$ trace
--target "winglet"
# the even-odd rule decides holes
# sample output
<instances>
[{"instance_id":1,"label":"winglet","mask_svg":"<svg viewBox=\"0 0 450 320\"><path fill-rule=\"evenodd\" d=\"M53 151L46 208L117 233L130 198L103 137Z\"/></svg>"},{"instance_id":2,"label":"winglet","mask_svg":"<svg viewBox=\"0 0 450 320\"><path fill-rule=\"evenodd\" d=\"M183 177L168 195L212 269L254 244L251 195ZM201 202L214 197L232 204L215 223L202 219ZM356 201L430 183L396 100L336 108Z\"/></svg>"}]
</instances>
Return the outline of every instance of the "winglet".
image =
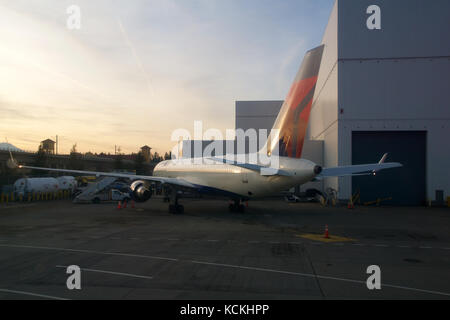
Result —
<instances>
[{"instance_id":1,"label":"winglet","mask_svg":"<svg viewBox=\"0 0 450 320\"><path fill-rule=\"evenodd\" d=\"M379 162L379 164L380 164L384 163L388 155L388 153L385 153Z\"/></svg>"},{"instance_id":2,"label":"winglet","mask_svg":"<svg viewBox=\"0 0 450 320\"><path fill-rule=\"evenodd\" d=\"M386 162L385 161L388 155L388 153L385 153L382 157L378 163L378 164L382 164ZM376 175L379 170L373 170L372 173L375 177Z\"/></svg>"}]
</instances>

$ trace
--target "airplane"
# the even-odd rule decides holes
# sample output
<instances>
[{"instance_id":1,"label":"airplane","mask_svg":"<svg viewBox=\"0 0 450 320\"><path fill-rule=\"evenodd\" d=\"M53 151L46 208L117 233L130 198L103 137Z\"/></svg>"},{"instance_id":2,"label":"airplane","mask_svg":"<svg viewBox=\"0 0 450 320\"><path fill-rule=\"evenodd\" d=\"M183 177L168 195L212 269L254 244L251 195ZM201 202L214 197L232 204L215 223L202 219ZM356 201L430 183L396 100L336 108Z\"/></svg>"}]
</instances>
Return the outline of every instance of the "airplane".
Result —
<instances>
[{"instance_id":1,"label":"airplane","mask_svg":"<svg viewBox=\"0 0 450 320\"><path fill-rule=\"evenodd\" d=\"M14 167L64 173L125 178L132 180L131 185L132 195L136 202L144 202L150 199L152 195L150 183L155 182L170 187L169 213L184 213L184 207L178 203L183 190L189 190L204 195L220 196L232 200L229 206L230 211L241 212L245 210L244 202L252 199L266 197L312 181L333 177L360 175L373 175L380 170L401 167L401 163L385 163L386 154L379 163L324 168L308 160L301 157L323 53L324 44L307 52L284 103L281 108L265 145L256 154L257 161L236 161L235 154L202 158L174 159L161 162L154 168L153 176L133 175L120 173L100 172L46 168L20 165L11 157L10 161ZM277 164L275 168L263 163L259 159L263 156Z\"/></svg>"}]
</instances>

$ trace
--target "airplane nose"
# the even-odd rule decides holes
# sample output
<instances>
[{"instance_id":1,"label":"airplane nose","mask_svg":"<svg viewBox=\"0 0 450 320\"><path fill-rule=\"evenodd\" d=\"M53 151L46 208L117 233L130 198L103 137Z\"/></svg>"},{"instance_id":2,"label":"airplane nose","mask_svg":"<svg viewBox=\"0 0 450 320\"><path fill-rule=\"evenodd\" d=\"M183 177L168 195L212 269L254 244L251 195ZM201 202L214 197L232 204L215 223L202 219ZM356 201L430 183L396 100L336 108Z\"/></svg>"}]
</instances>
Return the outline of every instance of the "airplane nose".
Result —
<instances>
[{"instance_id":1,"label":"airplane nose","mask_svg":"<svg viewBox=\"0 0 450 320\"><path fill-rule=\"evenodd\" d=\"M322 172L322 167L318 165L317 164L314 168L314 172L317 176L318 175Z\"/></svg>"}]
</instances>

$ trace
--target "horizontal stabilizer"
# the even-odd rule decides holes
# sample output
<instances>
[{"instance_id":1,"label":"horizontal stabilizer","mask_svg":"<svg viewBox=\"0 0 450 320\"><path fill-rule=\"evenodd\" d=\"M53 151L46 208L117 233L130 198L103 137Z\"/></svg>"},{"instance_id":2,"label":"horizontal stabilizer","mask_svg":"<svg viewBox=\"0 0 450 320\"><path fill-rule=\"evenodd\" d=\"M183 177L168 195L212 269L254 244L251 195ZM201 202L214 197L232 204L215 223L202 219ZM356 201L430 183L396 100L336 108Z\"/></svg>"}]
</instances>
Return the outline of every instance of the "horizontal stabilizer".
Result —
<instances>
[{"instance_id":1,"label":"horizontal stabilizer","mask_svg":"<svg viewBox=\"0 0 450 320\"><path fill-rule=\"evenodd\" d=\"M321 174L316 178L337 177L347 176L364 175L372 175L376 172L381 170L399 167L402 167L402 164L398 163L380 163L376 164L371 164L357 165L336 167L328 168L324 168Z\"/></svg>"}]
</instances>

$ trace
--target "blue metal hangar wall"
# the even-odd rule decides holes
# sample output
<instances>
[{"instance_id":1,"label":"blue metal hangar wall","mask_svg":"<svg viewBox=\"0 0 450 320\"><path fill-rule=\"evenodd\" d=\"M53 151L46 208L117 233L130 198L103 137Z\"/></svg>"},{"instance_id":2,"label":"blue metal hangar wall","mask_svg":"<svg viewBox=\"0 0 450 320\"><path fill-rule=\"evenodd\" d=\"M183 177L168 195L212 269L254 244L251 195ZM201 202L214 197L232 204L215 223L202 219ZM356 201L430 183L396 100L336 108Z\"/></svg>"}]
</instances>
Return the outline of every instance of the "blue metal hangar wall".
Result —
<instances>
[{"instance_id":1,"label":"blue metal hangar wall","mask_svg":"<svg viewBox=\"0 0 450 320\"><path fill-rule=\"evenodd\" d=\"M405 167L382 172L374 177L351 177L327 179L321 184L313 183L302 186L302 191L312 187L324 190L331 188L337 190L340 199L346 200L359 191L362 202L384 199L383 203L402 205L422 205L430 201L441 203L450 193L450 2L446 0L336 0L322 42L325 48L313 103L303 157L328 167L377 162L385 152L389 152L388 161L402 162ZM277 101L237 101L236 106L236 128L270 129L283 102Z\"/></svg>"},{"instance_id":2,"label":"blue metal hangar wall","mask_svg":"<svg viewBox=\"0 0 450 320\"><path fill-rule=\"evenodd\" d=\"M402 162L405 167L381 173L375 177L352 177L327 179L324 183L324 188L331 187L337 190L340 199L348 199L359 190L363 201L369 201L381 198L389 199L387 203L407 205L420 205L430 201L441 202L450 192L450 0L357 0L337 0L332 11L322 42L325 49L313 104L307 136L309 140L323 140L323 164L327 167L373 162L381 158L384 152L389 152L388 161Z\"/></svg>"}]
</instances>

